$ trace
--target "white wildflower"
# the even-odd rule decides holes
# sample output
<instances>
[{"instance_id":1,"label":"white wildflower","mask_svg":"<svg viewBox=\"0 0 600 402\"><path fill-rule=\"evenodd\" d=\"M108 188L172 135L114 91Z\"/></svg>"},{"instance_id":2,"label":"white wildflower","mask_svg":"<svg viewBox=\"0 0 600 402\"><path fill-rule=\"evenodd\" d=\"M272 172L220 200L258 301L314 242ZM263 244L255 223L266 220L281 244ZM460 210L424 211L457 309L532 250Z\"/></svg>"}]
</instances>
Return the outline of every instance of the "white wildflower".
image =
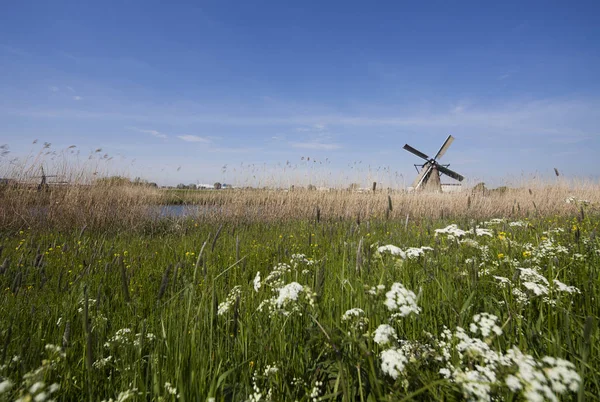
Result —
<instances>
[{"instance_id":1,"label":"white wildflower","mask_svg":"<svg viewBox=\"0 0 600 402\"><path fill-rule=\"evenodd\" d=\"M501 287L505 287L511 284L511 282L508 278L500 276L493 276L493 278L497 280L499 283L498 285Z\"/></svg>"},{"instance_id":2,"label":"white wildflower","mask_svg":"<svg viewBox=\"0 0 600 402\"><path fill-rule=\"evenodd\" d=\"M13 384L9 379L3 380L5 381L0 382L0 394L4 393L8 391L12 388Z\"/></svg>"},{"instance_id":3,"label":"white wildflower","mask_svg":"<svg viewBox=\"0 0 600 402\"><path fill-rule=\"evenodd\" d=\"M359 308L353 308L348 310L344 313L342 317L342 321L347 321L353 319L354 317L358 317L365 314L364 310L363 310Z\"/></svg>"},{"instance_id":4,"label":"white wildflower","mask_svg":"<svg viewBox=\"0 0 600 402\"><path fill-rule=\"evenodd\" d=\"M381 324L375 331L373 338L374 342L380 345L384 345L392 342L392 340L396 339L396 333L394 328L389 325L385 324Z\"/></svg>"},{"instance_id":5,"label":"white wildflower","mask_svg":"<svg viewBox=\"0 0 600 402\"><path fill-rule=\"evenodd\" d=\"M520 304L527 304L529 300L526 294L518 288L517 287L513 287L511 292L515 298L516 302Z\"/></svg>"},{"instance_id":6,"label":"white wildflower","mask_svg":"<svg viewBox=\"0 0 600 402\"><path fill-rule=\"evenodd\" d=\"M475 228L470 232L475 234L478 236L486 236L493 237L493 233L491 230L483 228Z\"/></svg>"},{"instance_id":7,"label":"white wildflower","mask_svg":"<svg viewBox=\"0 0 600 402\"><path fill-rule=\"evenodd\" d=\"M380 294L384 289L385 291L385 285L380 284L380 285L375 286L370 288L367 292L368 293L372 295L376 295Z\"/></svg>"},{"instance_id":8,"label":"white wildflower","mask_svg":"<svg viewBox=\"0 0 600 402\"><path fill-rule=\"evenodd\" d=\"M397 379L400 374L404 371L405 365L407 363L407 359L401 352L396 349L389 349L382 351L380 356L382 361L381 364L381 368L384 373L390 376L394 379Z\"/></svg>"},{"instance_id":9,"label":"white wildflower","mask_svg":"<svg viewBox=\"0 0 600 402\"><path fill-rule=\"evenodd\" d=\"M457 224L452 224L442 229L436 229L435 231L435 235L442 234L451 235L455 237L461 237L468 233L467 232L458 228Z\"/></svg>"},{"instance_id":10,"label":"white wildflower","mask_svg":"<svg viewBox=\"0 0 600 402\"><path fill-rule=\"evenodd\" d=\"M502 218L494 218L489 221L484 222L483 225L483 226L487 226L499 224L504 222L505 220Z\"/></svg>"},{"instance_id":11,"label":"white wildflower","mask_svg":"<svg viewBox=\"0 0 600 402\"><path fill-rule=\"evenodd\" d=\"M522 387L521 383L519 379L513 375L509 375L505 378L505 382L508 387L512 392L516 392L522 388Z\"/></svg>"},{"instance_id":12,"label":"white wildflower","mask_svg":"<svg viewBox=\"0 0 600 402\"><path fill-rule=\"evenodd\" d=\"M554 392L559 393L563 393L568 390L573 392L577 391L581 382L581 378L577 372L574 364L568 361L563 359L546 356L541 361L548 366L544 369L544 373L547 377Z\"/></svg>"},{"instance_id":13,"label":"white wildflower","mask_svg":"<svg viewBox=\"0 0 600 402\"><path fill-rule=\"evenodd\" d=\"M311 391L310 396L311 400L314 402L316 402L318 399L320 395L320 389L323 385L323 382L321 381L316 381L314 386Z\"/></svg>"},{"instance_id":14,"label":"white wildflower","mask_svg":"<svg viewBox=\"0 0 600 402\"><path fill-rule=\"evenodd\" d=\"M413 259L415 259L419 257L424 254L425 251L429 250L433 250L433 248L424 246L425 247L417 248L413 248L415 247L408 248L405 252L406 258Z\"/></svg>"},{"instance_id":15,"label":"white wildflower","mask_svg":"<svg viewBox=\"0 0 600 402\"><path fill-rule=\"evenodd\" d=\"M109 356L106 358L102 358L98 360L97 360L91 365L95 368L98 369L102 369L113 360L113 356Z\"/></svg>"},{"instance_id":16,"label":"white wildflower","mask_svg":"<svg viewBox=\"0 0 600 402\"><path fill-rule=\"evenodd\" d=\"M495 323L498 321L498 317L489 313L483 312L484 313L476 314L473 318L473 323L471 323L470 328L471 332L476 333L474 334L480 333L486 338L490 336L493 332L496 335L502 335L502 329Z\"/></svg>"},{"instance_id":17,"label":"white wildflower","mask_svg":"<svg viewBox=\"0 0 600 402\"><path fill-rule=\"evenodd\" d=\"M258 271L255 277L253 283L254 289L257 293L261 287L261 280L260 271Z\"/></svg>"},{"instance_id":18,"label":"white wildflower","mask_svg":"<svg viewBox=\"0 0 600 402\"><path fill-rule=\"evenodd\" d=\"M404 251L398 247L393 245L385 245L387 246L382 246L378 247L377 252L381 253L388 252L393 255L399 256L403 259L405 259L406 255Z\"/></svg>"},{"instance_id":19,"label":"white wildflower","mask_svg":"<svg viewBox=\"0 0 600 402\"><path fill-rule=\"evenodd\" d=\"M267 276L263 282L263 284L267 285L274 289L279 289L284 285L283 277L286 273L290 273L292 271L292 267L290 265L283 263L278 263L273 269Z\"/></svg>"},{"instance_id":20,"label":"white wildflower","mask_svg":"<svg viewBox=\"0 0 600 402\"><path fill-rule=\"evenodd\" d=\"M464 238L466 239L460 240L460 243L470 247L477 248L481 247L480 246L480 244L476 241L472 239L468 238Z\"/></svg>"},{"instance_id":21,"label":"white wildflower","mask_svg":"<svg viewBox=\"0 0 600 402\"><path fill-rule=\"evenodd\" d=\"M391 288L391 290L386 293L386 300L384 304L387 306L390 311L398 311L399 316L404 317L412 313L419 314L421 309L417 306L415 293L406 289L401 283L394 283Z\"/></svg>"},{"instance_id":22,"label":"white wildflower","mask_svg":"<svg viewBox=\"0 0 600 402\"><path fill-rule=\"evenodd\" d=\"M303 286L296 282L289 283L279 290L279 295L276 301L277 308L281 308L288 304L289 302L297 300L299 295L303 290Z\"/></svg>"},{"instance_id":23,"label":"white wildflower","mask_svg":"<svg viewBox=\"0 0 600 402\"><path fill-rule=\"evenodd\" d=\"M523 282L522 284L525 288L529 290L536 296L544 295L548 294L548 287L545 286L535 282Z\"/></svg>"},{"instance_id":24,"label":"white wildflower","mask_svg":"<svg viewBox=\"0 0 600 402\"><path fill-rule=\"evenodd\" d=\"M495 381L496 377L493 371L478 365L477 365L475 370L459 371L455 374L454 378L457 383L461 385L464 396L471 400L484 401L491 401L491 386Z\"/></svg>"},{"instance_id":25,"label":"white wildflower","mask_svg":"<svg viewBox=\"0 0 600 402\"><path fill-rule=\"evenodd\" d=\"M29 393L31 394L35 394L39 391L43 389L45 387L45 383L40 381L36 382L29 388Z\"/></svg>"},{"instance_id":26,"label":"white wildflower","mask_svg":"<svg viewBox=\"0 0 600 402\"><path fill-rule=\"evenodd\" d=\"M218 305L217 315L223 315L227 313L235 303L238 298L240 297L241 293L241 286L238 285L233 288L230 292L226 300Z\"/></svg>"},{"instance_id":27,"label":"white wildflower","mask_svg":"<svg viewBox=\"0 0 600 402\"><path fill-rule=\"evenodd\" d=\"M269 375L277 373L279 370L279 369L276 365L272 364L274 365L267 365L264 371L264 376L269 376Z\"/></svg>"},{"instance_id":28,"label":"white wildflower","mask_svg":"<svg viewBox=\"0 0 600 402\"><path fill-rule=\"evenodd\" d=\"M562 292L571 293L581 293L581 291L577 288L573 286L569 286L563 283L556 279L552 281L555 285L557 290Z\"/></svg>"},{"instance_id":29,"label":"white wildflower","mask_svg":"<svg viewBox=\"0 0 600 402\"><path fill-rule=\"evenodd\" d=\"M165 382L164 386L166 391L168 394L176 396L177 399L180 396L177 394L177 390L175 387L174 388L170 382Z\"/></svg>"}]
</instances>

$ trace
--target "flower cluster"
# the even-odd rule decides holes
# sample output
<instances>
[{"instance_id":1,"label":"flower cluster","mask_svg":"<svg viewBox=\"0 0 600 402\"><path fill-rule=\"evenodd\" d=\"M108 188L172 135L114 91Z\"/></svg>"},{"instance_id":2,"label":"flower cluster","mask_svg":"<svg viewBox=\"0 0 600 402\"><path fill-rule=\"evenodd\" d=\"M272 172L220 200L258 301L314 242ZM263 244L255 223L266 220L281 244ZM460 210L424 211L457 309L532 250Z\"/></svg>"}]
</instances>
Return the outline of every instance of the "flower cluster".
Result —
<instances>
[{"instance_id":1,"label":"flower cluster","mask_svg":"<svg viewBox=\"0 0 600 402\"><path fill-rule=\"evenodd\" d=\"M226 300L218 305L217 314L218 316L224 315L228 312L238 299L241 295L241 286L237 285L230 292Z\"/></svg>"},{"instance_id":2,"label":"flower cluster","mask_svg":"<svg viewBox=\"0 0 600 402\"><path fill-rule=\"evenodd\" d=\"M374 342L381 346L388 344L397 339L396 331L389 325L385 324L381 324L375 331L373 337Z\"/></svg>"},{"instance_id":3,"label":"flower cluster","mask_svg":"<svg viewBox=\"0 0 600 402\"><path fill-rule=\"evenodd\" d=\"M426 246L418 248L412 247L403 250L397 246L391 245L387 245L385 246L381 246L377 248L377 252L381 254L384 253L390 253L391 255L398 256L403 259L415 259L423 255L424 255L425 251L431 251L434 249Z\"/></svg>"},{"instance_id":4,"label":"flower cluster","mask_svg":"<svg viewBox=\"0 0 600 402\"><path fill-rule=\"evenodd\" d=\"M394 316L406 317L412 313L419 314L421 310L417 305L416 301L417 299L415 293L407 289L400 283L394 283L386 294L386 300L384 304L387 306L388 310L395 312Z\"/></svg>"},{"instance_id":5,"label":"flower cluster","mask_svg":"<svg viewBox=\"0 0 600 402\"><path fill-rule=\"evenodd\" d=\"M408 361L407 357L400 351L394 348L393 348L382 351L380 355L381 361L381 368L384 374L388 375L394 379L397 379L400 374L405 370L405 366Z\"/></svg>"},{"instance_id":6,"label":"flower cluster","mask_svg":"<svg viewBox=\"0 0 600 402\"><path fill-rule=\"evenodd\" d=\"M460 326L453 332L446 328L437 344L439 351L437 360L445 364L439 371L441 375L459 385L466 400L492 401L494 391L506 386L512 392L521 392L525 400L532 401L550 400L558 401L556 394L577 391L581 383L581 379L572 363L565 360L546 356L539 360L530 355L524 354L515 345L504 353L492 349L489 343L477 338L472 338ZM503 331L496 325L498 317L485 313L474 315L470 328L472 332L486 337L490 335L501 335ZM452 357L458 355L458 360Z\"/></svg>"},{"instance_id":7,"label":"flower cluster","mask_svg":"<svg viewBox=\"0 0 600 402\"><path fill-rule=\"evenodd\" d=\"M352 309L348 310L344 313L342 317L342 321L349 323L352 328L356 330L361 330L365 329L369 321L365 314L364 310L357 308Z\"/></svg>"}]
</instances>

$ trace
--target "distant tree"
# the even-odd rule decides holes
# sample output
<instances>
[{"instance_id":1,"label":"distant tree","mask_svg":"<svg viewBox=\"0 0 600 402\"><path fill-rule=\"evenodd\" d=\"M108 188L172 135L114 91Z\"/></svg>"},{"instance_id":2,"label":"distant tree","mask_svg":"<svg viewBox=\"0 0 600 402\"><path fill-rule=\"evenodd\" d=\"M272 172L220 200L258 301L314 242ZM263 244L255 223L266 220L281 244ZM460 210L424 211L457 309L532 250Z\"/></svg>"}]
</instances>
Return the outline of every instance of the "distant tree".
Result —
<instances>
[{"instance_id":1,"label":"distant tree","mask_svg":"<svg viewBox=\"0 0 600 402\"><path fill-rule=\"evenodd\" d=\"M176 186L178 190L179 189L185 189L188 187L185 184L181 183Z\"/></svg>"},{"instance_id":2,"label":"distant tree","mask_svg":"<svg viewBox=\"0 0 600 402\"><path fill-rule=\"evenodd\" d=\"M214 182L214 189L218 190L222 188L222 184L220 182L216 182L215 184Z\"/></svg>"},{"instance_id":3,"label":"distant tree","mask_svg":"<svg viewBox=\"0 0 600 402\"><path fill-rule=\"evenodd\" d=\"M190 184L186 187L189 189L195 190L197 189L197 185L193 183Z\"/></svg>"},{"instance_id":4,"label":"distant tree","mask_svg":"<svg viewBox=\"0 0 600 402\"><path fill-rule=\"evenodd\" d=\"M316 190L316 186L312 184L309 184L307 187L307 188L309 191L313 191Z\"/></svg>"},{"instance_id":5,"label":"distant tree","mask_svg":"<svg viewBox=\"0 0 600 402\"><path fill-rule=\"evenodd\" d=\"M485 183L484 182L480 182L473 187L472 192L475 193L485 193L486 189Z\"/></svg>"},{"instance_id":6,"label":"distant tree","mask_svg":"<svg viewBox=\"0 0 600 402\"><path fill-rule=\"evenodd\" d=\"M121 186L128 185L132 184L131 180L125 177L119 176L108 176L110 177L106 177L98 178L95 182L96 185L107 186Z\"/></svg>"},{"instance_id":7,"label":"distant tree","mask_svg":"<svg viewBox=\"0 0 600 402\"><path fill-rule=\"evenodd\" d=\"M157 183L153 182L149 182L148 185L150 187L158 188L156 187L158 187Z\"/></svg>"},{"instance_id":8,"label":"distant tree","mask_svg":"<svg viewBox=\"0 0 600 402\"><path fill-rule=\"evenodd\" d=\"M348 188L348 190L355 191L359 189L360 187L361 186L357 183L351 183Z\"/></svg>"},{"instance_id":9,"label":"distant tree","mask_svg":"<svg viewBox=\"0 0 600 402\"><path fill-rule=\"evenodd\" d=\"M133 180L132 184L135 185L145 186L149 185L149 182L146 180L139 177L137 177Z\"/></svg>"}]
</instances>

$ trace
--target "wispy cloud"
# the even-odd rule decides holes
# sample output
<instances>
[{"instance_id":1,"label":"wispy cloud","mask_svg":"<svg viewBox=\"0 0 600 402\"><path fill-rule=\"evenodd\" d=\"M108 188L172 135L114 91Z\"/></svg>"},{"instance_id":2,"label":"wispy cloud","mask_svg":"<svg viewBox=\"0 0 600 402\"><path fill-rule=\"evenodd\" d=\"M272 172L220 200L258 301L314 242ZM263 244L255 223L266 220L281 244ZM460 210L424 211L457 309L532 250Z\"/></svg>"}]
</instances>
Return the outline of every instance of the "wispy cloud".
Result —
<instances>
[{"instance_id":1,"label":"wispy cloud","mask_svg":"<svg viewBox=\"0 0 600 402\"><path fill-rule=\"evenodd\" d=\"M160 138L165 139L169 137L167 135L156 130L142 129L135 127L127 127L128 129L136 131L142 133L149 134L157 138Z\"/></svg>"},{"instance_id":2,"label":"wispy cloud","mask_svg":"<svg viewBox=\"0 0 600 402\"><path fill-rule=\"evenodd\" d=\"M208 143L212 142L207 138L194 135L179 135L181 136L176 136L180 139L187 142L207 143Z\"/></svg>"},{"instance_id":3,"label":"wispy cloud","mask_svg":"<svg viewBox=\"0 0 600 402\"><path fill-rule=\"evenodd\" d=\"M304 149L319 150L333 150L340 149L341 145L334 143L326 143L318 141L310 141L306 142L291 142L290 145L294 148Z\"/></svg>"},{"instance_id":4,"label":"wispy cloud","mask_svg":"<svg viewBox=\"0 0 600 402\"><path fill-rule=\"evenodd\" d=\"M2 44L0 44L0 51L6 52L15 55L23 57L31 56L28 52L22 50L8 45Z\"/></svg>"},{"instance_id":5,"label":"wispy cloud","mask_svg":"<svg viewBox=\"0 0 600 402\"><path fill-rule=\"evenodd\" d=\"M73 96L73 100L78 101L82 100L83 98L80 96Z\"/></svg>"},{"instance_id":6,"label":"wispy cloud","mask_svg":"<svg viewBox=\"0 0 600 402\"><path fill-rule=\"evenodd\" d=\"M51 86L50 85L49 90L53 92L57 92L59 91L59 87L55 86Z\"/></svg>"},{"instance_id":7,"label":"wispy cloud","mask_svg":"<svg viewBox=\"0 0 600 402\"><path fill-rule=\"evenodd\" d=\"M319 123L310 126L304 127L300 127L296 128L297 133L298 132L321 132L325 130L326 126L323 124L317 124Z\"/></svg>"},{"instance_id":8,"label":"wispy cloud","mask_svg":"<svg viewBox=\"0 0 600 402\"><path fill-rule=\"evenodd\" d=\"M325 114L316 112L298 115L292 110L285 110L275 114L266 112L249 115L233 115L215 113L203 114L191 110L184 112L175 109L169 110L152 105L141 105L130 109L116 107L84 110L71 108L47 109L29 106L21 108L0 104L0 113L34 118L112 120L128 120L134 122L187 125L202 130L206 124L215 127L276 127L277 131L282 128L319 136L319 138L296 139L296 144L328 144L332 142L321 137L328 132L326 127L334 127L339 134L348 130L387 129L391 128L432 133L438 130L459 130L463 136L486 137L493 136L538 138L542 137L546 140L597 137L597 111L600 106L600 98L577 98L572 99L546 99L530 101L515 101L492 105L472 104L465 109L459 101L444 108L430 108L400 111L396 108L375 108L361 107L361 112L349 111ZM182 141L211 143L211 138L191 135L179 135ZM313 131L298 131L297 128L312 128ZM320 125L324 126L323 130L318 132Z\"/></svg>"}]
</instances>

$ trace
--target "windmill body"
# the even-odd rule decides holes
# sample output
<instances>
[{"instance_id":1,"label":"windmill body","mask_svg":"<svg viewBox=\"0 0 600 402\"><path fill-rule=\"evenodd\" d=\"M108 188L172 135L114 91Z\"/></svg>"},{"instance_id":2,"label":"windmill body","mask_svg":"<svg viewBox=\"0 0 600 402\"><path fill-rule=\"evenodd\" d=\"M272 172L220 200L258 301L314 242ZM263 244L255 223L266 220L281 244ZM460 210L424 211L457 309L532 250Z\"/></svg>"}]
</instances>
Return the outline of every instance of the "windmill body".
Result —
<instances>
[{"instance_id":1,"label":"windmill body","mask_svg":"<svg viewBox=\"0 0 600 402\"><path fill-rule=\"evenodd\" d=\"M442 187L440 176L443 174L461 182L464 178L463 176L449 169L449 164L443 165L437 162L445 153L454 139L450 134L434 158L430 158L430 157L407 144L405 144L404 149L425 160L424 164L415 166L419 172L412 186L413 190L419 190L433 192L442 192Z\"/></svg>"}]
</instances>

